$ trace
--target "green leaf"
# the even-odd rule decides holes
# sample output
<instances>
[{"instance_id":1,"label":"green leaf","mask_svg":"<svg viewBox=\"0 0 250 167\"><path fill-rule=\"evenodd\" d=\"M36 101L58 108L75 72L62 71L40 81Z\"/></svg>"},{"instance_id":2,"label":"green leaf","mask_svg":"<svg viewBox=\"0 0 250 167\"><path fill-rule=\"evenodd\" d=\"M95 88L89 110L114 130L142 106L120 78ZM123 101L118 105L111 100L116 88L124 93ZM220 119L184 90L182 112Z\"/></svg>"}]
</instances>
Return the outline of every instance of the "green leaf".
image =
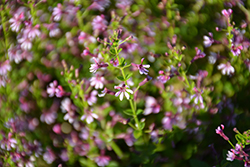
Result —
<instances>
[{"instance_id":1,"label":"green leaf","mask_svg":"<svg viewBox=\"0 0 250 167\"><path fill-rule=\"evenodd\" d=\"M118 55L122 50L122 48L121 47L118 51Z\"/></svg>"},{"instance_id":2,"label":"green leaf","mask_svg":"<svg viewBox=\"0 0 250 167\"><path fill-rule=\"evenodd\" d=\"M145 126L145 122L140 122L139 125L140 130L143 130Z\"/></svg>"},{"instance_id":3,"label":"green leaf","mask_svg":"<svg viewBox=\"0 0 250 167\"><path fill-rule=\"evenodd\" d=\"M136 113L136 115L138 115L144 111L145 110L139 109L138 109Z\"/></svg>"},{"instance_id":4,"label":"green leaf","mask_svg":"<svg viewBox=\"0 0 250 167\"><path fill-rule=\"evenodd\" d=\"M122 81L124 81L126 80L122 77L124 76L119 76L116 78Z\"/></svg>"},{"instance_id":5,"label":"green leaf","mask_svg":"<svg viewBox=\"0 0 250 167\"><path fill-rule=\"evenodd\" d=\"M133 116L133 111L131 109L127 109L127 110L122 111L127 115Z\"/></svg>"},{"instance_id":6,"label":"green leaf","mask_svg":"<svg viewBox=\"0 0 250 167\"><path fill-rule=\"evenodd\" d=\"M142 135L141 131L137 130L136 129L133 133L134 137L137 139Z\"/></svg>"},{"instance_id":7,"label":"green leaf","mask_svg":"<svg viewBox=\"0 0 250 167\"><path fill-rule=\"evenodd\" d=\"M119 65L119 67L124 67L126 63L124 58L122 56L121 61Z\"/></svg>"},{"instance_id":8,"label":"green leaf","mask_svg":"<svg viewBox=\"0 0 250 167\"><path fill-rule=\"evenodd\" d=\"M127 80L134 74L130 73L128 74L127 74L125 78L127 78L124 80Z\"/></svg>"}]
</instances>

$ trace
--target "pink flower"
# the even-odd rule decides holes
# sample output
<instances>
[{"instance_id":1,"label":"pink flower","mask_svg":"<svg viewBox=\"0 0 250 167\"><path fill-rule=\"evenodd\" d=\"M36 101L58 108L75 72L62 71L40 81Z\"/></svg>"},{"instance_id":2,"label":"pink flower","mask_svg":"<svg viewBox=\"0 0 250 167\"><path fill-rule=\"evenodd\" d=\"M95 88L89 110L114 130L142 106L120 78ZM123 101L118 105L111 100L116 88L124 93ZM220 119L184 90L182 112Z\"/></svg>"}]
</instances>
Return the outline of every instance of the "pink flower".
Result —
<instances>
[{"instance_id":1,"label":"pink flower","mask_svg":"<svg viewBox=\"0 0 250 167\"><path fill-rule=\"evenodd\" d=\"M170 73L169 72L165 72L161 70L160 69L159 74L162 74L156 78L160 81L160 82L164 84L165 83L171 78L170 75Z\"/></svg>"},{"instance_id":2,"label":"pink flower","mask_svg":"<svg viewBox=\"0 0 250 167\"><path fill-rule=\"evenodd\" d=\"M7 72L11 70L11 66L9 62L9 60L7 60L3 62L0 62L0 75L4 75L3 76L7 74Z\"/></svg>"},{"instance_id":3,"label":"pink flower","mask_svg":"<svg viewBox=\"0 0 250 167\"><path fill-rule=\"evenodd\" d=\"M99 74L96 74L96 76L91 78L90 81L90 85L95 87L95 89L103 89L105 80L105 78Z\"/></svg>"},{"instance_id":4,"label":"pink flower","mask_svg":"<svg viewBox=\"0 0 250 167\"><path fill-rule=\"evenodd\" d=\"M98 59L94 58L93 59L95 62L95 64L91 64L91 67L89 68L90 70L90 72L95 73L98 69L103 67L107 67L108 65L104 63L100 63L99 64Z\"/></svg>"},{"instance_id":5,"label":"pink flower","mask_svg":"<svg viewBox=\"0 0 250 167\"><path fill-rule=\"evenodd\" d=\"M56 91L57 87L56 89L57 85L57 81L56 80L49 84L49 87L47 87L47 92L49 95L49 97L53 97L55 95Z\"/></svg>"},{"instance_id":6,"label":"pink flower","mask_svg":"<svg viewBox=\"0 0 250 167\"><path fill-rule=\"evenodd\" d=\"M43 159L48 163L46 164L51 164L56 158L56 156L53 151L49 148L45 148L48 150L43 154Z\"/></svg>"},{"instance_id":7,"label":"pink flower","mask_svg":"<svg viewBox=\"0 0 250 167\"><path fill-rule=\"evenodd\" d=\"M13 18L12 18L8 21L12 24L10 26L12 30L13 31L18 32L20 28L20 26L23 20L24 20L24 16L25 17L23 12L19 14L14 14Z\"/></svg>"},{"instance_id":8,"label":"pink flower","mask_svg":"<svg viewBox=\"0 0 250 167\"><path fill-rule=\"evenodd\" d=\"M216 130L217 135L218 134L226 140L229 140L229 138L225 135L223 131L224 130L224 126L222 123L220 127L219 125L217 129Z\"/></svg>"},{"instance_id":9,"label":"pink flower","mask_svg":"<svg viewBox=\"0 0 250 167\"><path fill-rule=\"evenodd\" d=\"M24 29L23 34L23 35L28 37L28 38L32 40L37 36L38 38L41 34L41 32L39 30L40 25L37 25L33 27L32 26L31 24L29 25Z\"/></svg>"},{"instance_id":10,"label":"pink flower","mask_svg":"<svg viewBox=\"0 0 250 167\"><path fill-rule=\"evenodd\" d=\"M124 96L125 94L125 96L129 101L129 93L132 94L133 94L133 91L130 89L128 88L130 87L124 84L121 86L114 86L115 89L119 89L118 93L117 91L115 95L117 98L119 95L119 99L122 101Z\"/></svg>"},{"instance_id":11,"label":"pink flower","mask_svg":"<svg viewBox=\"0 0 250 167\"><path fill-rule=\"evenodd\" d=\"M229 10L224 9L223 8L222 13L226 18L229 18L231 15L233 11L231 10L233 9L227 9Z\"/></svg>"},{"instance_id":12,"label":"pink flower","mask_svg":"<svg viewBox=\"0 0 250 167\"><path fill-rule=\"evenodd\" d=\"M46 112L42 112L44 113L40 116L40 120L43 122L44 122L49 125L54 123L56 118L57 118L57 113L54 111L48 111Z\"/></svg>"},{"instance_id":13,"label":"pink flower","mask_svg":"<svg viewBox=\"0 0 250 167\"><path fill-rule=\"evenodd\" d=\"M196 51L196 55L191 61L192 64L195 60L202 58L203 58L207 55L203 52L201 52L201 50L196 47L195 49Z\"/></svg>"},{"instance_id":14,"label":"pink flower","mask_svg":"<svg viewBox=\"0 0 250 167\"><path fill-rule=\"evenodd\" d=\"M52 23L50 24L44 24L44 26L48 29L49 33L50 38L51 37L55 37L59 35L60 35L61 32L59 28L58 29L58 24L56 23Z\"/></svg>"},{"instance_id":15,"label":"pink flower","mask_svg":"<svg viewBox=\"0 0 250 167\"><path fill-rule=\"evenodd\" d=\"M86 98L87 101L89 105L94 105L92 104L96 103L97 99L96 95L99 93L95 90L91 92Z\"/></svg>"},{"instance_id":16,"label":"pink flower","mask_svg":"<svg viewBox=\"0 0 250 167\"><path fill-rule=\"evenodd\" d=\"M101 155L97 157L96 156L95 162L96 162L98 166L104 167L104 166L108 165L111 158L109 156Z\"/></svg>"},{"instance_id":17,"label":"pink flower","mask_svg":"<svg viewBox=\"0 0 250 167\"><path fill-rule=\"evenodd\" d=\"M203 43L205 47L209 47L214 43L213 34L211 33L209 33L209 36L203 36L204 42Z\"/></svg>"},{"instance_id":18,"label":"pink flower","mask_svg":"<svg viewBox=\"0 0 250 167\"><path fill-rule=\"evenodd\" d=\"M218 69L221 70L222 70L222 74L225 75L225 74L229 75L234 73L235 71L235 69L231 66L230 62L225 63L227 64L222 64L218 65Z\"/></svg>"},{"instance_id":19,"label":"pink flower","mask_svg":"<svg viewBox=\"0 0 250 167\"><path fill-rule=\"evenodd\" d=\"M226 160L231 161L233 161L234 160L236 156L233 152L229 151L228 152Z\"/></svg>"},{"instance_id":20,"label":"pink flower","mask_svg":"<svg viewBox=\"0 0 250 167\"><path fill-rule=\"evenodd\" d=\"M194 103L197 104L203 104L203 99L201 95L203 92L202 90L198 90L195 86L193 89L195 92L195 93L193 96L192 94L190 98L193 99L194 97Z\"/></svg>"},{"instance_id":21,"label":"pink flower","mask_svg":"<svg viewBox=\"0 0 250 167\"><path fill-rule=\"evenodd\" d=\"M159 113L160 109L160 105L159 105L154 97L148 96L145 98L145 105L146 107L144 111L144 115L148 115L152 113Z\"/></svg>"},{"instance_id":22,"label":"pink flower","mask_svg":"<svg viewBox=\"0 0 250 167\"><path fill-rule=\"evenodd\" d=\"M9 49L8 50L9 60L12 61L14 60L16 64L20 63L23 58L21 54L22 52L21 48L16 46L11 45Z\"/></svg>"},{"instance_id":23,"label":"pink flower","mask_svg":"<svg viewBox=\"0 0 250 167\"><path fill-rule=\"evenodd\" d=\"M107 27L108 22L105 20L105 16L103 15L99 16L97 16L93 19L92 24L93 29L96 33L94 34L99 34L99 32L103 32Z\"/></svg>"},{"instance_id":24,"label":"pink flower","mask_svg":"<svg viewBox=\"0 0 250 167\"><path fill-rule=\"evenodd\" d=\"M93 122L95 117L95 119L98 119L98 115L94 113L91 111L86 111L85 116L84 114L81 118L82 121L86 119L86 122L89 124Z\"/></svg>"},{"instance_id":25,"label":"pink flower","mask_svg":"<svg viewBox=\"0 0 250 167\"><path fill-rule=\"evenodd\" d=\"M60 20L62 16L63 10L62 11L62 6L60 3L56 5L58 6L54 8L53 11L52 15L55 22L56 21L60 21Z\"/></svg>"},{"instance_id":26,"label":"pink flower","mask_svg":"<svg viewBox=\"0 0 250 167\"><path fill-rule=\"evenodd\" d=\"M91 36L86 33L81 31L80 36L79 34L78 39L80 44L84 44L85 47L87 44L88 44L97 42L96 41L96 39L92 36Z\"/></svg>"},{"instance_id":27,"label":"pink flower","mask_svg":"<svg viewBox=\"0 0 250 167\"><path fill-rule=\"evenodd\" d=\"M24 36L19 39L18 40L18 41L21 45L21 48L24 50L30 50L32 47L31 39L26 36Z\"/></svg>"},{"instance_id":28,"label":"pink flower","mask_svg":"<svg viewBox=\"0 0 250 167\"><path fill-rule=\"evenodd\" d=\"M56 97L60 97L59 98L63 96L64 96L65 92L60 84L56 89L55 92Z\"/></svg>"},{"instance_id":29,"label":"pink flower","mask_svg":"<svg viewBox=\"0 0 250 167\"><path fill-rule=\"evenodd\" d=\"M243 49L242 45L235 47L237 46L233 45L231 47L231 52L232 52L234 56L236 56L240 55L242 49Z\"/></svg>"},{"instance_id":30,"label":"pink flower","mask_svg":"<svg viewBox=\"0 0 250 167\"><path fill-rule=\"evenodd\" d=\"M150 65L142 65L144 58L141 59L141 64L137 64L131 63L132 65L133 66L137 68L138 68L140 74L143 75L143 74L148 75L148 71L149 70L145 69L150 67Z\"/></svg>"}]
</instances>

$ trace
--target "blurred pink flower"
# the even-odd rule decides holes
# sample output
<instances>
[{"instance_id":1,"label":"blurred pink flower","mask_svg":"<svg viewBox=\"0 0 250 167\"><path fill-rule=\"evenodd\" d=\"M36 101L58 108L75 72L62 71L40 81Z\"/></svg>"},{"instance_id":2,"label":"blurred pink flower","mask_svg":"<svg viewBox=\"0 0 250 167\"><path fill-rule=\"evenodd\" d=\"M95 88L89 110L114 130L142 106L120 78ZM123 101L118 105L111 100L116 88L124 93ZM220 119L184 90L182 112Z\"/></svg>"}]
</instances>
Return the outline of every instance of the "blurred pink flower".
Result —
<instances>
[{"instance_id":1,"label":"blurred pink flower","mask_svg":"<svg viewBox=\"0 0 250 167\"><path fill-rule=\"evenodd\" d=\"M57 5L58 6L54 8L53 10L52 17L53 15L53 20L56 21L60 21L63 13L62 6L59 2Z\"/></svg>"},{"instance_id":2,"label":"blurred pink flower","mask_svg":"<svg viewBox=\"0 0 250 167\"><path fill-rule=\"evenodd\" d=\"M95 89L103 89L105 81L105 78L99 74L96 74L96 76L91 78L90 81L90 85L95 87Z\"/></svg>"},{"instance_id":3,"label":"blurred pink flower","mask_svg":"<svg viewBox=\"0 0 250 167\"><path fill-rule=\"evenodd\" d=\"M146 115L148 115L152 113L159 113L160 109L160 106L154 97L150 96L147 96L145 99L145 109L143 114Z\"/></svg>"},{"instance_id":4,"label":"blurred pink flower","mask_svg":"<svg viewBox=\"0 0 250 167\"><path fill-rule=\"evenodd\" d=\"M12 24L10 26L12 30L13 31L18 32L20 28L21 24L25 17L23 12L19 14L14 14L13 18L12 18L8 21Z\"/></svg>"},{"instance_id":5,"label":"blurred pink flower","mask_svg":"<svg viewBox=\"0 0 250 167\"><path fill-rule=\"evenodd\" d=\"M144 60L144 58L141 59L141 64L137 64L131 63L131 65L137 68L138 68L140 74L143 75L143 74L148 75L148 71L149 70L145 69L150 67L150 65L142 65L142 64Z\"/></svg>"},{"instance_id":6,"label":"blurred pink flower","mask_svg":"<svg viewBox=\"0 0 250 167\"><path fill-rule=\"evenodd\" d=\"M225 74L229 75L234 73L235 71L235 69L231 66L230 62L225 63L227 64L222 64L218 65L218 69L221 70L222 70L222 74L225 75Z\"/></svg>"}]
</instances>

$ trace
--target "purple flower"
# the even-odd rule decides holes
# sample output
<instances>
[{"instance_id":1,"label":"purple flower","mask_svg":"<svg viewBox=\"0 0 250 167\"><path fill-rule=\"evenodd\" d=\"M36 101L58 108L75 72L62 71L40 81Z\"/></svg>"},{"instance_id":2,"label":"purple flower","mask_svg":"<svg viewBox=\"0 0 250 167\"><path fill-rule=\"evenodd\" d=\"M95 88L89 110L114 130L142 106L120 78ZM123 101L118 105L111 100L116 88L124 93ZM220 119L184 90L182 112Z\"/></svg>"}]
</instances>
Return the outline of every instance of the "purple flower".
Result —
<instances>
[{"instance_id":1,"label":"purple flower","mask_svg":"<svg viewBox=\"0 0 250 167\"><path fill-rule=\"evenodd\" d=\"M133 91L130 89L128 88L130 87L124 84L121 86L114 86L115 89L119 89L118 93L117 91L115 95L117 98L119 95L119 99L122 101L124 96L125 94L125 96L129 101L129 93L132 94L133 94Z\"/></svg>"},{"instance_id":2,"label":"purple flower","mask_svg":"<svg viewBox=\"0 0 250 167\"><path fill-rule=\"evenodd\" d=\"M91 78L90 81L90 85L95 87L95 89L103 89L105 81L105 78L99 74L96 74L96 76Z\"/></svg>"},{"instance_id":3,"label":"purple flower","mask_svg":"<svg viewBox=\"0 0 250 167\"><path fill-rule=\"evenodd\" d=\"M96 10L94 9L101 11L101 12L104 11L105 7L109 6L110 2L110 0L94 0L94 1L88 8L90 11L91 9Z\"/></svg>"},{"instance_id":4,"label":"purple flower","mask_svg":"<svg viewBox=\"0 0 250 167\"><path fill-rule=\"evenodd\" d=\"M12 18L8 21L12 24L10 26L12 30L13 31L18 32L20 28L20 26L23 20L24 20L24 16L25 17L23 12L19 14L14 14L13 18Z\"/></svg>"},{"instance_id":5,"label":"purple flower","mask_svg":"<svg viewBox=\"0 0 250 167\"><path fill-rule=\"evenodd\" d=\"M60 21L63 13L62 6L60 3L56 5L58 6L54 8L53 10L52 17L53 15L53 20L56 21Z\"/></svg>"},{"instance_id":6,"label":"purple flower","mask_svg":"<svg viewBox=\"0 0 250 167\"><path fill-rule=\"evenodd\" d=\"M138 68L140 74L143 75L143 74L148 75L148 71L149 70L145 69L150 67L150 65L142 65L144 58L141 59L141 64L137 64L131 63L132 65L133 66L137 68Z\"/></svg>"},{"instance_id":7,"label":"purple flower","mask_svg":"<svg viewBox=\"0 0 250 167\"><path fill-rule=\"evenodd\" d=\"M46 164L51 164L56 158L56 156L50 148L45 148L48 150L43 154L43 159L48 163Z\"/></svg>"},{"instance_id":8,"label":"purple flower","mask_svg":"<svg viewBox=\"0 0 250 167\"><path fill-rule=\"evenodd\" d=\"M82 121L86 119L86 122L89 124L93 122L95 117L95 119L98 119L98 115L94 113L91 111L87 111L86 110L85 115L84 114L81 118Z\"/></svg>"},{"instance_id":9,"label":"purple flower","mask_svg":"<svg viewBox=\"0 0 250 167\"><path fill-rule=\"evenodd\" d=\"M195 60L202 58L203 58L207 55L203 52L201 52L201 50L196 47L195 49L196 51L196 55L191 61L192 64Z\"/></svg>"},{"instance_id":10,"label":"purple flower","mask_svg":"<svg viewBox=\"0 0 250 167\"><path fill-rule=\"evenodd\" d=\"M230 62L225 63L227 64L222 64L218 65L218 69L221 70L222 70L222 74L225 75L225 74L229 75L234 73L235 71L235 69L231 66Z\"/></svg>"},{"instance_id":11,"label":"purple flower","mask_svg":"<svg viewBox=\"0 0 250 167\"><path fill-rule=\"evenodd\" d=\"M111 158L109 156L101 155L97 157L96 156L95 162L96 162L98 166L104 167L104 166L108 165Z\"/></svg>"},{"instance_id":12,"label":"purple flower","mask_svg":"<svg viewBox=\"0 0 250 167\"><path fill-rule=\"evenodd\" d=\"M159 113L160 109L160 105L159 105L154 97L148 96L145 98L145 106L144 115L148 115L152 113Z\"/></svg>"}]
</instances>

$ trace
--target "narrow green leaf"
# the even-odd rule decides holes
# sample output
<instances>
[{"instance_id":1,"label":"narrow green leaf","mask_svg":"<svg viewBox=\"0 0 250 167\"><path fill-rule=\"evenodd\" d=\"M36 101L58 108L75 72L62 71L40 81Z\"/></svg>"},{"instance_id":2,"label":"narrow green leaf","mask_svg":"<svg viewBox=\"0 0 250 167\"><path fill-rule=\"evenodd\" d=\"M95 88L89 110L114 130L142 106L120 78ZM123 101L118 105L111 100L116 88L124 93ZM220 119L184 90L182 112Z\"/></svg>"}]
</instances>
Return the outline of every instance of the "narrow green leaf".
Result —
<instances>
[{"instance_id":1,"label":"narrow green leaf","mask_svg":"<svg viewBox=\"0 0 250 167\"><path fill-rule=\"evenodd\" d=\"M145 122L140 122L139 125L140 130L143 130L145 126Z\"/></svg>"},{"instance_id":2,"label":"narrow green leaf","mask_svg":"<svg viewBox=\"0 0 250 167\"><path fill-rule=\"evenodd\" d=\"M124 81L126 80L122 77L124 76L117 76L117 80L118 79L122 81Z\"/></svg>"},{"instance_id":3,"label":"narrow green leaf","mask_svg":"<svg viewBox=\"0 0 250 167\"><path fill-rule=\"evenodd\" d=\"M130 73L126 75L126 80L127 80L134 74Z\"/></svg>"},{"instance_id":4,"label":"narrow green leaf","mask_svg":"<svg viewBox=\"0 0 250 167\"><path fill-rule=\"evenodd\" d=\"M136 115L138 115L142 113L144 111L142 109L138 109L136 113Z\"/></svg>"},{"instance_id":5,"label":"narrow green leaf","mask_svg":"<svg viewBox=\"0 0 250 167\"><path fill-rule=\"evenodd\" d=\"M133 133L134 137L137 139L142 135L141 131L137 130L136 129Z\"/></svg>"},{"instance_id":6,"label":"narrow green leaf","mask_svg":"<svg viewBox=\"0 0 250 167\"><path fill-rule=\"evenodd\" d=\"M131 109L127 109L127 110L122 111L127 115L133 116L133 113Z\"/></svg>"}]
</instances>

